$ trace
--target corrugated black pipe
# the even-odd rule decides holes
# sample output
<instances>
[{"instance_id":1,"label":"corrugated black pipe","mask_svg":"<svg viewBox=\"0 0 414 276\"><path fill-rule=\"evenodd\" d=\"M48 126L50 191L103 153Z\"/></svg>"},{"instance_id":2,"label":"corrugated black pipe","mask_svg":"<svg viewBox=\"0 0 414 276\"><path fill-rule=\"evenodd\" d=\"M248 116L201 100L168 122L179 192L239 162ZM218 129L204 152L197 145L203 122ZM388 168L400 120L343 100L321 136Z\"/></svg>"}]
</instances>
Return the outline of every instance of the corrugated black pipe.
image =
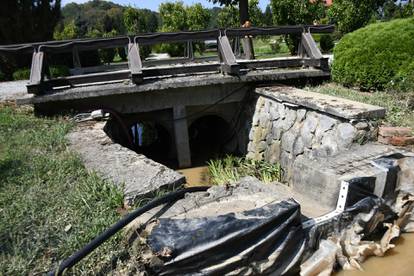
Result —
<instances>
[{"instance_id":1,"label":"corrugated black pipe","mask_svg":"<svg viewBox=\"0 0 414 276\"><path fill-rule=\"evenodd\" d=\"M162 197L153 200L144 206L137 209L125 216L120 220L94 239L91 242L81 249L73 254L68 258L60 263L58 267L50 271L47 275L61 275L65 270L70 268L81 260L99 246L136 218L146 212L158 206L182 199L186 193L199 192L205 191L210 187L191 187L172 192Z\"/></svg>"}]
</instances>

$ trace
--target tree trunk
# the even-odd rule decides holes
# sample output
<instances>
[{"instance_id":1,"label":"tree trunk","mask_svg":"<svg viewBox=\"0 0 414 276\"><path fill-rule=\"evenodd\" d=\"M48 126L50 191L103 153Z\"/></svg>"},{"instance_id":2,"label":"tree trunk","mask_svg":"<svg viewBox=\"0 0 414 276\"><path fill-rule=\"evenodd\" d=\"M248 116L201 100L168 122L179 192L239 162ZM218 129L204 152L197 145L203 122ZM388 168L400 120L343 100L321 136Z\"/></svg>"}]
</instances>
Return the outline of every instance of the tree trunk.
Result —
<instances>
[{"instance_id":1,"label":"tree trunk","mask_svg":"<svg viewBox=\"0 0 414 276\"><path fill-rule=\"evenodd\" d=\"M248 1L248 0L240 0L239 3L239 11L240 25L242 25L247 21L249 20Z\"/></svg>"}]
</instances>

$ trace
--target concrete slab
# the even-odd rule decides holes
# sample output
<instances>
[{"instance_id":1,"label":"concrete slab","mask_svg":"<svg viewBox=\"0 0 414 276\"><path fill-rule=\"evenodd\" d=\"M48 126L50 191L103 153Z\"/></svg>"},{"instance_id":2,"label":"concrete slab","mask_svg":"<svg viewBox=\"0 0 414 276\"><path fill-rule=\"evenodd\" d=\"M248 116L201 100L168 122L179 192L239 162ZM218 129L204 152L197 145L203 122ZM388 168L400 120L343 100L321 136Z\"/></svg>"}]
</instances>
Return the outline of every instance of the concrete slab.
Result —
<instances>
[{"instance_id":1,"label":"concrete slab","mask_svg":"<svg viewBox=\"0 0 414 276\"><path fill-rule=\"evenodd\" d=\"M350 120L359 118L368 119L381 118L385 117L386 109L381 107L371 105L329 95L306 91L304 90L288 86L272 86L270 87L257 88L256 93L276 100L281 102L285 102L308 108L330 114L342 118Z\"/></svg>"},{"instance_id":2,"label":"concrete slab","mask_svg":"<svg viewBox=\"0 0 414 276\"><path fill-rule=\"evenodd\" d=\"M141 85L134 85L128 80L109 83L95 84L70 88L64 88L53 91L47 94L17 101L18 104L31 104L63 101L119 95L126 94L132 94L151 91L160 91L172 89L177 89L226 84L257 83L265 83L291 79L321 77L329 77L331 73L316 69L273 69L271 70L262 70L246 72L246 74L238 76L224 75L220 73L207 73L177 76L169 76L161 78L156 78L145 80Z\"/></svg>"},{"instance_id":3,"label":"concrete slab","mask_svg":"<svg viewBox=\"0 0 414 276\"><path fill-rule=\"evenodd\" d=\"M169 189L181 187L185 182L184 176L173 170L148 158L142 154L138 154L133 151L112 142L103 130L105 122L99 122L94 124L81 125L67 136L70 148L79 154L87 169L95 172L102 177L111 181L123 188L126 200L132 200L135 198L153 194L161 189Z\"/></svg>"}]
</instances>

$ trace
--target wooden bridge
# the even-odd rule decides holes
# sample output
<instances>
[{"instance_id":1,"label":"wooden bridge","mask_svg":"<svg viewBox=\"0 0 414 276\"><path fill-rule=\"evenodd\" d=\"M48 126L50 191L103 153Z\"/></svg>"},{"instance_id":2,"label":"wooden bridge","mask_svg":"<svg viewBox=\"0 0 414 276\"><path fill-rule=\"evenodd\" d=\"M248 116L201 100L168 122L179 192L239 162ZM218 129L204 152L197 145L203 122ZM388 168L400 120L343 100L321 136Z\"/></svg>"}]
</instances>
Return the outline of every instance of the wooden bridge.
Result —
<instances>
[{"instance_id":1,"label":"wooden bridge","mask_svg":"<svg viewBox=\"0 0 414 276\"><path fill-rule=\"evenodd\" d=\"M30 79L27 88L28 93L35 94L38 99L33 101L41 101L41 95L65 92L67 96L69 90L85 86L111 84L128 80L139 90L139 86L157 81L192 75L203 75L210 76L208 84L225 82L232 79L224 75L232 76L239 82L257 82L276 81L285 79L329 76L328 59L323 57L312 37L311 33L328 33L334 30L333 25L302 25L298 26L289 26L258 28L218 29L203 31L167 33L156 33L97 39L82 39L45 42L0 46L0 54L29 54L33 52ZM245 59L252 56L246 39L264 36L276 36L279 35L295 35L300 37L300 44L297 56L265 59ZM126 48L128 62L101 66L83 67L78 52L110 48ZM162 60L142 60L140 53L140 46L152 45L162 43L183 43L187 44L185 57ZM71 71L72 76L53 78L50 73L49 64L51 56L63 53L71 53L74 67ZM208 57L194 57L193 42L203 42L209 40L217 41L217 55ZM96 90L101 90L105 87L97 87ZM244 52L244 56L240 53L242 48ZM215 74L214 78L210 77Z\"/></svg>"}]
</instances>

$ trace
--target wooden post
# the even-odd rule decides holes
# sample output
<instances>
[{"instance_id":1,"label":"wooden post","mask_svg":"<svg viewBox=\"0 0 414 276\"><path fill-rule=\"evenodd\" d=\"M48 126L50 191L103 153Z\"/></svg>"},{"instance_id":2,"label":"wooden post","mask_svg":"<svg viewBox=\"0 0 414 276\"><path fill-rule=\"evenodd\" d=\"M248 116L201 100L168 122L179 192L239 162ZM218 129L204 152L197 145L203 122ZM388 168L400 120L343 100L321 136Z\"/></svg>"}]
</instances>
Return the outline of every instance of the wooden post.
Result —
<instances>
[{"instance_id":1,"label":"wooden post","mask_svg":"<svg viewBox=\"0 0 414 276\"><path fill-rule=\"evenodd\" d=\"M32 57L32 62L31 66L30 79L28 86L27 84L28 93L35 94L40 94L42 89L42 84L44 77L44 60L45 56L43 52L35 50Z\"/></svg>"},{"instance_id":2,"label":"wooden post","mask_svg":"<svg viewBox=\"0 0 414 276\"><path fill-rule=\"evenodd\" d=\"M221 63L222 61L221 69L223 73L232 74L239 74L240 69L240 65L237 62L228 39L227 36L222 36L218 38L218 46L220 55Z\"/></svg>"},{"instance_id":3,"label":"wooden post","mask_svg":"<svg viewBox=\"0 0 414 276\"><path fill-rule=\"evenodd\" d=\"M128 46L128 65L131 73L131 77L134 84L138 84L142 83L143 79L142 68L142 64L139 52L139 45L136 43L129 43Z\"/></svg>"}]
</instances>

